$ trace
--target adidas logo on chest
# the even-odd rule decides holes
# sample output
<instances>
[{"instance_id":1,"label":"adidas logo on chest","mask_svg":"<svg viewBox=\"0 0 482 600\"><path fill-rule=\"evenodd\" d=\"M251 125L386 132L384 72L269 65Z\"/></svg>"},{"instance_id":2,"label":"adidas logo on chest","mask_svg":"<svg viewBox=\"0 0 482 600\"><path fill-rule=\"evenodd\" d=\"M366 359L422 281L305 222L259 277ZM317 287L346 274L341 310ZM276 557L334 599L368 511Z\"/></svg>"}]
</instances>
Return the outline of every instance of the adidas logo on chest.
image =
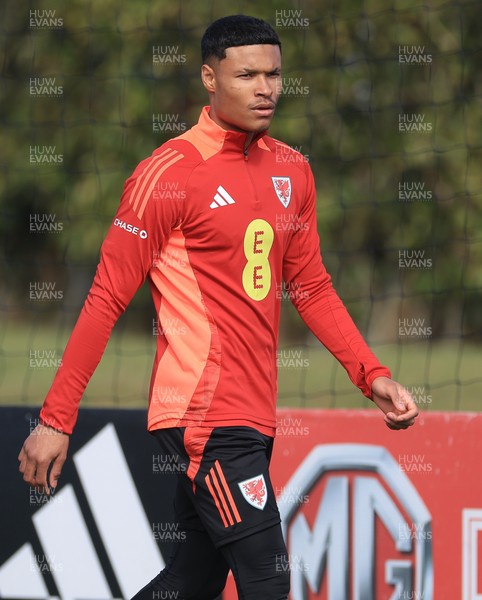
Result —
<instances>
[{"instance_id":1,"label":"adidas logo on chest","mask_svg":"<svg viewBox=\"0 0 482 600\"><path fill-rule=\"evenodd\" d=\"M210 205L210 209L214 209L231 205L236 203L235 199L221 186L218 186L216 193L213 200Z\"/></svg>"}]
</instances>

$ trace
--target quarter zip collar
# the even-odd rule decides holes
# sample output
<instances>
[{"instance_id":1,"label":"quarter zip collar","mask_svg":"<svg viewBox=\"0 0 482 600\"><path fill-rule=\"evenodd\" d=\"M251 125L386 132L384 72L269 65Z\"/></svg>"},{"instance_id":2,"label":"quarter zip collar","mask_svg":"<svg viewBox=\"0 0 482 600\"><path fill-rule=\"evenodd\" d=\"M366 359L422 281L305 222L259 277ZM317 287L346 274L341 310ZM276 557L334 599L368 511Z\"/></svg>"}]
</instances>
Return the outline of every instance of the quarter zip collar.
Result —
<instances>
[{"instance_id":1,"label":"quarter zip collar","mask_svg":"<svg viewBox=\"0 0 482 600\"><path fill-rule=\"evenodd\" d=\"M257 133L253 138L247 148L245 148L248 135L247 133L224 129L212 120L209 115L210 107L205 105L202 110L200 117L197 124L193 126L192 131L203 143L211 147L217 151L229 151L241 153L246 158L256 142L267 135L267 130Z\"/></svg>"}]
</instances>

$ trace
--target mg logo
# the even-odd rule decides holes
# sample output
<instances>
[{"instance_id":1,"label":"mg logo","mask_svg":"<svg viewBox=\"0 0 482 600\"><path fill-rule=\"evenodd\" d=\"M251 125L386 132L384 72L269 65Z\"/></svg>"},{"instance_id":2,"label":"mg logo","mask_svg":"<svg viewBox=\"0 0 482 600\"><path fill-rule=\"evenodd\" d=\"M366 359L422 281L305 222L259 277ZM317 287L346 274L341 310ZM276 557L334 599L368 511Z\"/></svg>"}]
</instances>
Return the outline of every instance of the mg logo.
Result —
<instances>
[{"instance_id":1,"label":"mg logo","mask_svg":"<svg viewBox=\"0 0 482 600\"><path fill-rule=\"evenodd\" d=\"M433 600L433 573L431 516L414 486L388 451L380 446L357 444L335 444L316 446L302 463L288 483L278 501L291 563L291 600L308 600L312 598L324 598L331 600ZM310 493L310 503L299 502ZM294 489L300 491L296 497L290 492Z\"/></svg>"}]
</instances>

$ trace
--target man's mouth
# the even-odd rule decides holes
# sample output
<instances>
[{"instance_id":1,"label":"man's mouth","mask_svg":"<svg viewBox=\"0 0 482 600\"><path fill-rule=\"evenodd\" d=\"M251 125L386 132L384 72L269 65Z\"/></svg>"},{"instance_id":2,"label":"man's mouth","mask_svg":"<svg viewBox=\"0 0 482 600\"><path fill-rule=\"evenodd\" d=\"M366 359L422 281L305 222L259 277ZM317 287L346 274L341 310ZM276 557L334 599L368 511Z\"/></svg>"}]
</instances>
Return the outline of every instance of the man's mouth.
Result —
<instances>
[{"instance_id":1,"label":"man's mouth","mask_svg":"<svg viewBox=\"0 0 482 600\"><path fill-rule=\"evenodd\" d=\"M264 103L251 107L253 108L251 109L260 115L265 116L269 116L274 112L275 106L274 104L268 103Z\"/></svg>"}]
</instances>

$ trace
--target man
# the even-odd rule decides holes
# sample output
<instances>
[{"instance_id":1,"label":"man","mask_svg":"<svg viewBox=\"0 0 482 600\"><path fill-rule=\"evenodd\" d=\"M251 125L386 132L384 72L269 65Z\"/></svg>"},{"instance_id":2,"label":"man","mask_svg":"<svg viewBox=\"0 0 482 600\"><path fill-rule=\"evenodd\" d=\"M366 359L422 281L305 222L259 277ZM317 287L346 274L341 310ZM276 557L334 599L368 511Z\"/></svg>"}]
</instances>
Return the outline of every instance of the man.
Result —
<instances>
[{"instance_id":1,"label":"man","mask_svg":"<svg viewBox=\"0 0 482 600\"><path fill-rule=\"evenodd\" d=\"M26 441L18 459L26 482L44 488L55 487L65 460L80 398L103 352L113 326L145 279L149 280L161 329L151 382L148 427L163 449L181 465L175 504L176 514L189 542L180 545L165 570L135 596L136 600L154 599L171 592L178 599L213 599L222 591L230 568L234 575L240 599L285 600L289 592L289 573L278 566L288 562L277 506L268 471L276 425L275 406L277 387L276 359L281 285L298 291L292 301L311 330L342 363L352 381L381 408L388 428L402 430L413 424L418 411L408 391L391 379L388 369L380 365L363 340L333 288L321 259L316 229L315 188L310 166L296 152L267 135L281 88L281 44L275 31L264 21L239 15L216 20L202 36L202 81L209 95L209 107L204 108L198 124L182 135L161 145L151 157L141 162L126 183L120 206L101 249L101 258L92 287L64 354L63 361L43 406L40 426ZM248 501L247 489L256 482L261 496L257 507ZM289 152L294 160L278 163L276 156ZM295 226L277 229L280 217ZM58 431L59 435L41 435L47 427ZM183 323L180 331L172 330L173 323ZM175 198L164 192L175 188Z\"/></svg>"}]
</instances>

